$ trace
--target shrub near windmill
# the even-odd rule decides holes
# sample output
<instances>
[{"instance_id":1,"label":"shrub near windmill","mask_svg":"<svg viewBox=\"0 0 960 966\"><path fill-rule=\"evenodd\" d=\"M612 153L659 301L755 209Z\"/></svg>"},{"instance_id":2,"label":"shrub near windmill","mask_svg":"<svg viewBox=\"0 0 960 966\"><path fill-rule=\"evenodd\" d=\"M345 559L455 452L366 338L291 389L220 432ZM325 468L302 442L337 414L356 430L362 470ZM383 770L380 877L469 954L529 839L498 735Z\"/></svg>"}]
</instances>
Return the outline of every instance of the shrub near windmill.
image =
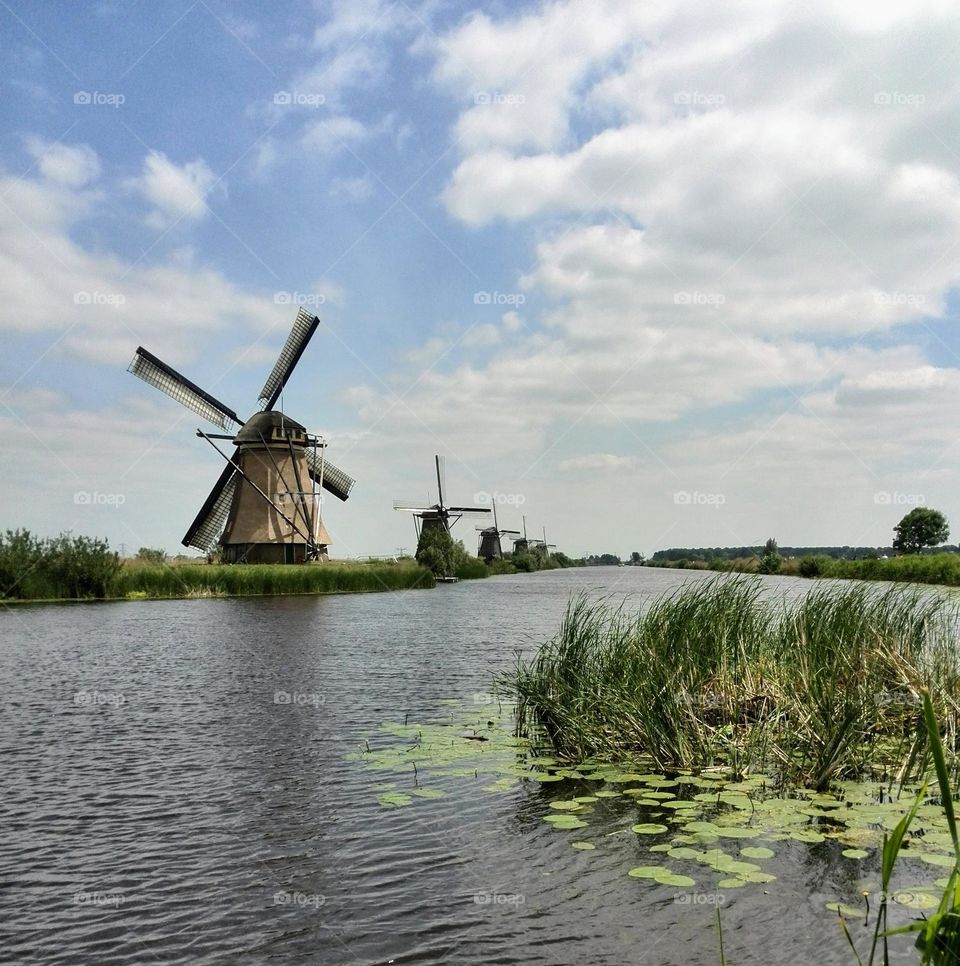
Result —
<instances>
[{"instance_id":1,"label":"shrub near windmill","mask_svg":"<svg viewBox=\"0 0 960 966\"><path fill-rule=\"evenodd\" d=\"M182 544L209 553L219 545L226 563L294 563L326 559L330 538L321 520L320 486L341 500L347 500L355 480L324 457L325 441L274 408L284 387L320 322L301 308L276 363L259 395L260 410L244 422L235 412L140 346L128 370L223 430L237 430L227 435L196 432L221 454L227 464L184 537ZM230 456L217 446L217 440L231 440L237 450Z\"/></svg>"},{"instance_id":2,"label":"shrub near windmill","mask_svg":"<svg viewBox=\"0 0 960 966\"><path fill-rule=\"evenodd\" d=\"M454 541L450 533L452 526L464 515L490 514L491 510L487 508L447 505L444 501L445 486L443 464L440 456L436 455L435 460L438 500L436 504L424 505L416 501L394 501L394 510L412 512L417 536L417 548L416 559L441 579L453 579L454 572L467 558L462 543Z\"/></svg>"}]
</instances>

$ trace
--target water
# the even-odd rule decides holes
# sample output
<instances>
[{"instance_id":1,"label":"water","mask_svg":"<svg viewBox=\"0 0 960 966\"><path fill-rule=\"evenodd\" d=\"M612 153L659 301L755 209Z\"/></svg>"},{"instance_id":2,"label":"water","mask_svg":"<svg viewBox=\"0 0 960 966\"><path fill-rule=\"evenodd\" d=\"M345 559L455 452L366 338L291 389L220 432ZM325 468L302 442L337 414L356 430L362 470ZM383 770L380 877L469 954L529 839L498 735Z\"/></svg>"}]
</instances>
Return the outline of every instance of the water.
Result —
<instances>
[{"instance_id":1,"label":"water","mask_svg":"<svg viewBox=\"0 0 960 966\"><path fill-rule=\"evenodd\" d=\"M384 810L371 787L380 779L345 757L382 721L422 720L438 713L443 701L489 691L491 676L553 632L572 591L648 596L703 575L679 571L601 568L497 578L410 592L346 596L149 602L6 608L0 615L2 797L0 960L28 963L115 963L528 964L719 963L714 907L676 902L673 890L624 875L643 859L640 843L620 834L594 852L578 852L541 820L557 788L527 784L506 794L481 793L473 779L443 779L447 797ZM824 902L856 887L832 846L789 842L777 855L777 882L725 895L722 912L728 961L738 963L850 963L851 953ZM809 585L788 578L770 578L771 587L792 594ZM622 826L627 803L608 806L611 830Z\"/></svg>"}]
</instances>

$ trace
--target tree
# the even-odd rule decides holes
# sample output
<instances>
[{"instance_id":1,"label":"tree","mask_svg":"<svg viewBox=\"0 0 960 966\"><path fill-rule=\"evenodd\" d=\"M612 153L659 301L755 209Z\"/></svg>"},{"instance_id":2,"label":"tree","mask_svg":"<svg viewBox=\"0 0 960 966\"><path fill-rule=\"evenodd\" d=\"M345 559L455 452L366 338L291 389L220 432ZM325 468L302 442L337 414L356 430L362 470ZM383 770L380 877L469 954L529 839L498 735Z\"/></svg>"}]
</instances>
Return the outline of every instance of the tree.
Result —
<instances>
[{"instance_id":1,"label":"tree","mask_svg":"<svg viewBox=\"0 0 960 966\"><path fill-rule=\"evenodd\" d=\"M932 547L946 542L949 536L949 529L945 516L939 511L925 507L914 507L894 528L895 538L893 542L893 548L902 553L909 554L919 553L923 547Z\"/></svg>"},{"instance_id":2,"label":"tree","mask_svg":"<svg viewBox=\"0 0 960 966\"><path fill-rule=\"evenodd\" d=\"M449 532L441 527L431 527L422 529L416 553L416 561L429 570L437 577L448 577L456 575L457 569L467 561L467 555L462 541L454 541Z\"/></svg>"},{"instance_id":3,"label":"tree","mask_svg":"<svg viewBox=\"0 0 960 966\"><path fill-rule=\"evenodd\" d=\"M166 554L165 550L145 547L140 547L137 552L137 559L145 563L154 564L161 564L165 562L166 558Z\"/></svg>"},{"instance_id":4,"label":"tree","mask_svg":"<svg viewBox=\"0 0 960 966\"><path fill-rule=\"evenodd\" d=\"M642 554L636 550L631 553L631 564L635 566L641 565L644 559Z\"/></svg>"},{"instance_id":5,"label":"tree","mask_svg":"<svg viewBox=\"0 0 960 966\"><path fill-rule=\"evenodd\" d=\"M782 563L782 558L778 550L778 544L775 538L770 538L765 542L764 553L758 564L758 572L765 574L779 574Z\"/></svg>"}]
</instances>

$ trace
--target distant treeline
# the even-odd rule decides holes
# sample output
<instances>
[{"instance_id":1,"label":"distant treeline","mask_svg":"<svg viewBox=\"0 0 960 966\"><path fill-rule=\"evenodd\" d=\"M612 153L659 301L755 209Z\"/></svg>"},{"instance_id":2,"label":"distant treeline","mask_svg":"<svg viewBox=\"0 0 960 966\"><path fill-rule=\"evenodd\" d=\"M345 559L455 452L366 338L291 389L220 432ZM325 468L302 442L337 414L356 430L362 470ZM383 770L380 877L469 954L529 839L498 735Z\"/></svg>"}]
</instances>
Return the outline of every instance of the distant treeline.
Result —
<instances>
[{"instance_id":1,"label":"distant treeline","mask_svg":"<svg viewBox=\"0 0 960 966\"><path fill-rule=\"evenodd\" d=\"M673 548L655 551L650 561L701 561L742 559L762 555L765 549L761 546L744 547L694 548ZM813 556L844 560L868 559L896 555L897 551L892 547L856 547L844 546L800 547L779 546L779 554L784 558L794 557L799 558ZM960 550L957 546L946 545L922 551L924 553L951 553Z\"/></svg>"}]
</instances>

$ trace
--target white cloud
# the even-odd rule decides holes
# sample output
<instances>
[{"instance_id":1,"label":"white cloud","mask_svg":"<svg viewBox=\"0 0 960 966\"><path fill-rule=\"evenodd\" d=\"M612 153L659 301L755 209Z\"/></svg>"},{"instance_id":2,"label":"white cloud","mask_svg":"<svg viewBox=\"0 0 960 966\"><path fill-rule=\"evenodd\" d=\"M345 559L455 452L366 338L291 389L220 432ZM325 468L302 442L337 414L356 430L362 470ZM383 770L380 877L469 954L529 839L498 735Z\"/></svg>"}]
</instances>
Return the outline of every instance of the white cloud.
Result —
<instances>
[{"instance_id":1,"label":"white cloud","mask_svg":"<svg viewBox=\"0 0 960 966\"><path fill-rule=\"evenodd\" d=\"M351 203L361 203L369 199L374 191L373 179L368 176L361 177L335 178L330 182L329 194L334 200Z\"/></svg>"},{"instance_id":2,"label":"white cloud","mask_svg":"<svg viewBox=\"0 0 960 966\"><path fill-rule=\"evenodd\" d=\"M30 334L60 333L49 358L67 355L112 365L126 364L140 342L174 365L196 359L208 344L207 339L227 327L249 326L259 337L277 323L277 310L272 300L247 294L215 270L198 263L190 249L175 250L167 262L133 262L108 252L92 251L72 239L71 233L105 204L106 195L88 188L69 188L56 182L0 174L0 275L4 280L4 297L0 302L0 329Z\"/></svg>"},{"instance_id":3,"label":"white cloud","mask_svg":"<svg viewBox=\"0 0 960 966\"><path fill-rule=\"evenodd\" d=\"M99 159L95 151L89 145L69 145L58 142L50 142L38 137L32 136L27 139L27 147L43 177L58 184L73 188L83 187L99 177L101 168Z\"/></svg>"},{"instance_id":4,"label":"white cloud","mask_svg":"<svg viewBox=\"0 0 960 966\"><path fill-rule=\"evenodd\" d=\"M300 139L302 148L309 151L327 155L350 149L370 136L371 132L362 122L348 116L342 115L312 121L304 126Z\"/></svg>"},{"instance_id":5,"label":"white cloud","mask_svg":"<svg viewBox=\"0 0 960 966\"><path fill-rule=\"evenodd\" d=\"M557 468L562 472L585 470L595 470L605 472L611 472L628 470L636 466L636 458L604 453L596 453L574 457L560 461Z\"/></svg>"},{"instance_id":6,"label":"white cloud","mask_svg":"<svg viewBox=\"0 0 960 966\"><path fill-rule=\"evenodd\" d=\"M226 189L202 158L179 166L161 152L151 151L145 159L141 175L128 181L128 187L137 192L154 207L147 219L151 227L165 228L177 222L193 222L201 220L208 214L207 198L215 187L221 193Z\"/></svg>"}]
</instances>

